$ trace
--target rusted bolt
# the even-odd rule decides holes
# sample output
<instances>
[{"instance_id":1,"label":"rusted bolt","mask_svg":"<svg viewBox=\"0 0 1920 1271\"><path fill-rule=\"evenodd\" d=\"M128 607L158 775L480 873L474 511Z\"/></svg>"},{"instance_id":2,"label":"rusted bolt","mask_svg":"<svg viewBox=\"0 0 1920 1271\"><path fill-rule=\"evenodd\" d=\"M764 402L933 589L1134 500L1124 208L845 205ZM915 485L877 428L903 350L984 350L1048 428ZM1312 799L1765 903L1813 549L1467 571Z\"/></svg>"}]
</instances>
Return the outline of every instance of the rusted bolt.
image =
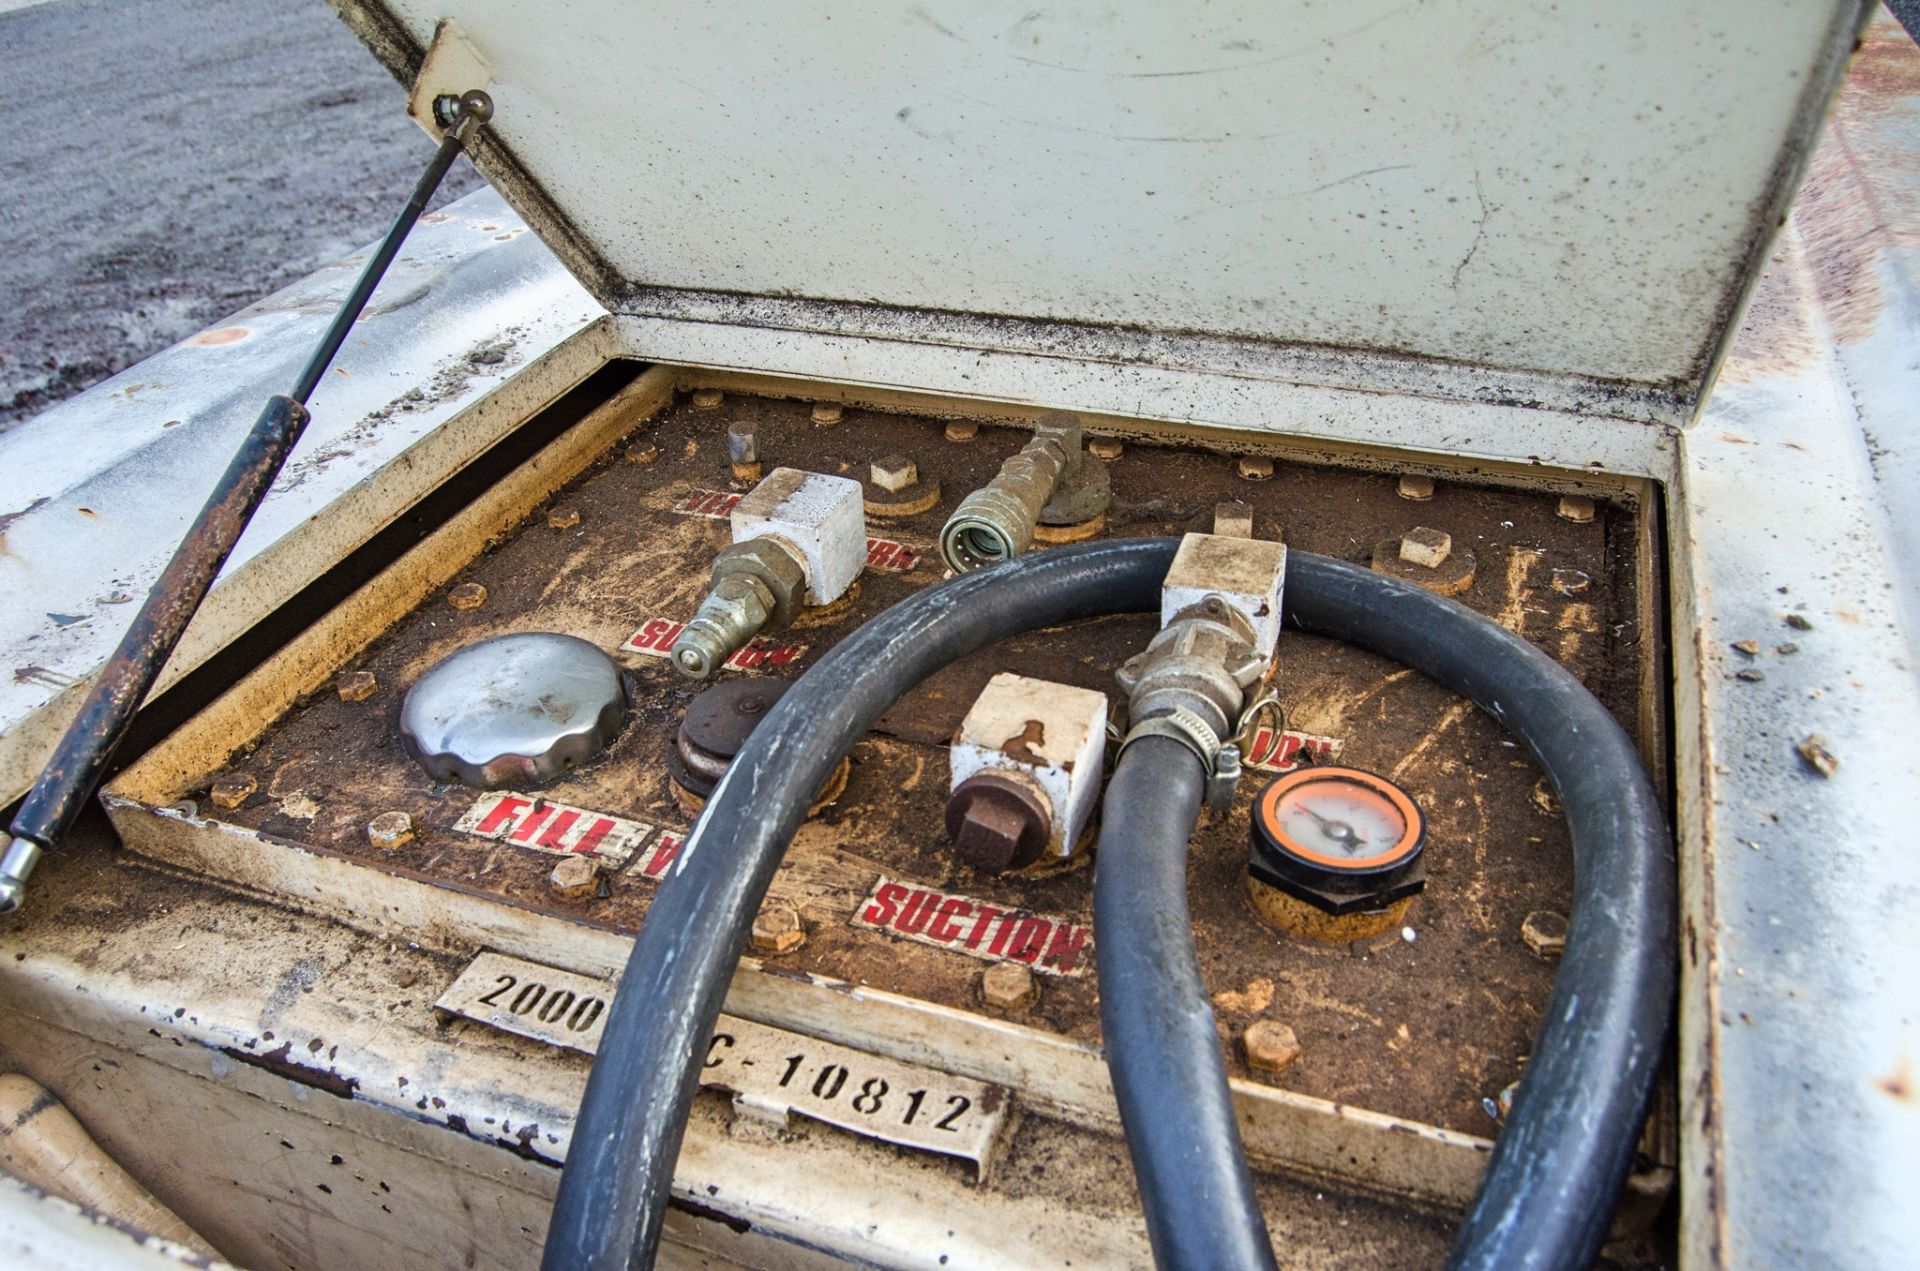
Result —
<instances>
[{"instance_id":1,"label":"rusted bolt","mask_svg":"<svg viewBox=\"0 0 1920 1271\"><path fill-rule=\"evenodd\" d=\"M1253 538L1253 511L1247 504L1236 501L1216 503L1212 532L1215 537Z\"/></svg>"},{"instance_id":2,"label":"rusted bolt","mask_svg":"<svg viewBox=\"0 0 1920 1271\"><path fill-rule=\"evenodd\" d=\"M1121 457L1124 451L1124 445L1120 440L1111 438L1092 438L1085 441L1085 449L1094 456L1107 461L1116 460Z\"/></svg>"},{"instance_id":3,"label":"rusted bolt","mask_svg":"<svg viewBox=\"0 0 1920 1271\"><path fill-rule=\"evenodd\" d=\"M488 593L484 585L473 582L458 584L448 592L448 603L457 610L470 611L480 607L487 601Z\"/></svg>"},{"instance_id":4,"label":"rusted bolt","mask_svg":"<svg viewBox=\"0 0 1920 1271\"><path fill-rule=\"evenodd\" d=\"M1302 1048L1292 1028L1284 1024L1272 1021L1262 1020L1254 1023L1245 1030L1242 1040L1243 1050L1249 1067L1257 1072L1271 1075L1281 1073L1302 1054Z\"/></svg>"},{"instance_id":5,"label":"rusted bolt","mask_svg":"<svg viewBox=\"0 0 1920 1271\"><path fill-rule=\"evenodd\" d=\"M378 690L378 681L373 672L365 670L359 670L341 675L336 681L336 690L340 700L348 702L360 702L371 698Z\"/></svg>"},{"instance_id":6,"label":"rusted bolt","mask_svg":"<svg viewBox=\"0 0 1920 1271\"><path fill-rule=\"evenodd\" d=\"M1566 916L1550 911L1534 911L1527 914L1521 926L1521 935L1528 948L1535 954L1543 958L1556 958L1564 951L1568 928L1568 920Z\"/></svg>"},{"instance_id":7,"label":"rusted bolt","mask_svg":"<svg viewBox=\"0 0 1920 1271\"><path fill-rule=\"evenodd\" d=\"M1261 456L1241 456L1238 461L1237 468L1239 475L1247 480L1263 481L1271 478L1273 474L1273 461L1269 458Z\"/></svg>"},{"instance_id":8,"label":"rusted bolt","mask_svg":"<svg viewBox=\"0 0 1920 1271\"><path fill-rule=\"evenodd\" d=\"M656 461L659 453L657 445L651 441L644 441L631 446L626 452L626 460L638 464L650 464Z\"/></svg>"},{"instance_id":9,"label":"rusted bolt","mask_svg":"<svg viewBox=\"0 0 1920 1271\"><path fill-rule=\"evenodd\" d=\"M806 932L798 912L790 906L776 904L765 907L756 916L751 929L751 946L758 952L775 955L784 954L800 948L806 942Z\"/></svg>"},{"instance_id":10,"label":"rusted bolt","mask_svg":"<svg viewBox=\"0 0 1920 1271\"><path fill-rule=\"evenodd\" d=\"M1038 995L1035 977L1027 967L1018 963L1009 962L992 965L982 974L980 983L982 998L988 1006L1006 1010L1024 1009L1034 1003Z\"/></svg>"},{"instance_id":11,"label":"rusted bolt","mask_svg":"<svg viewBox=\"0 0 1920 1271\"><path fill-rule=\"evenodd\" d=\"M1403 499L1414 501L1430 501L1434 493L1434 482L1431 477L1412 475L1399 477L1397 493Z\"/></svg>"},{"instance_id":12,"label":"rusted bolt","mask_svg":"<svg viewBox=\"0 0 1920 1271\"><path fill-rule=\"evenodd\" d=\"M214 780L210 785L209 798L219 808L230 810L238 808L258 790L258 780L248 773L226 773Z\"/></svg>"},{"instance_id":13,"label":"rusted bolt","mask_svg":"<svg viewBox=\"0 0 1920 1271\"><path fill-rule=\"evenodd\" d=\"M1446 532L1427 527L1416 527L1402 537L1399 549L1399 558L1404 562L1429 569L1436 568L1445 563L1451 551L1451 536Z\"/></svg>"},{"instance_id":14,"label":"rusted bolt","mask_svg":"<svg viewBox=\"0 0 1920 1271\"><path fill-rule=\"evenodd\" d=\"M870 477L872 484L890 493L896 493L913 485L918 481L917 466L913 460L902 455L894 454L873 461L870 467Z\"/></svg>"},{"instance_id":15,"label":"rusted bolt","mask_svg":"<svg viewBox=\"0 0 1920 1271\"><path fill-rule=\"evenodd\" d=\"M811 413L811 419L814 424L824 426L833 426L842 422L844 415L844 408L840 403L823 402L814 404Z\"/></svg>"},{"instance_id":16,"label":"rusted bolt","mask_svg":"<svg viewBox=\"0 0 1920 1271\"><path fill-rule=\"evenodd\" d=\"M1557 514L1561 519L1576 523L1589 523L1595 519L1595 504L1593 499L1582 496L1565 496L1558 501Z\"/></svg>"},{"instance_id":17,"label":"rusted bolt","mask_svg":"<svg viewBox=\"0 0 1920 1271\"><path fill-rule=\"evenodd\" d=\"M945 825L961 858L984 872L997 873L1027 865L1037 858L1048 837L1051 826L1051 810L1037 784L1005 770L987 769L968 778L953 789L945 810Z\"/></svg>"},{"instance_id":18,"label":"rusted bolt","mask_svg":"<svg viewBox=\"0 0 1920 1271\"><path fill-rule=\"evenodd\" d=\"M561 898L569 900L582 900L591 898L598 890L599 872L596 862L586 856L569 855L557 863L551 872L549 880L552 891Z\"/></svg>"},{"instance_id":19,"label":"rusted bolt","mask_svg":"<svg viewBox=\"0 0 1920 1271\"><path fill-rule=\"evenodd\" d=\"M548 516L548 526L555 529L567 529L580 525L580 516L577 510L569 509L551 509Z\"/></svg>"},{"instance_id":20,"label":"rusted bolt","mask_svg":"<svg viewBox=\"0 0 1920 1271\"><path fill-rule=\"evenodd\" d=\"M714 388L703 388L694 390L690 397L694 408L701 410L713 410L719 408L724 400L724 395L721 390Z\"/></svg>"},{"instance_id":21,"label":"rusted bolt","mask_svg":"<svg viewBox=\"0 0 1920 1271\"><path fill-rule=\"evenodd\" d=\"M368 839L374 847L389 851L397 849L413 841L415 835L410 815L402 811L389 811L373 818L367 825Z\"/></svg>"},{"instance_id":22,"label":"rusted bolt","mask_svg":"<svg viewBox=\"0 0 1920 1271\"><path fill-rule=\"evenodd\" d=\"M979 429L978 423L971 421L950 421L945 426L945 438L951 442L971 442L977 437Z\"/></svg>"}]
</instances>

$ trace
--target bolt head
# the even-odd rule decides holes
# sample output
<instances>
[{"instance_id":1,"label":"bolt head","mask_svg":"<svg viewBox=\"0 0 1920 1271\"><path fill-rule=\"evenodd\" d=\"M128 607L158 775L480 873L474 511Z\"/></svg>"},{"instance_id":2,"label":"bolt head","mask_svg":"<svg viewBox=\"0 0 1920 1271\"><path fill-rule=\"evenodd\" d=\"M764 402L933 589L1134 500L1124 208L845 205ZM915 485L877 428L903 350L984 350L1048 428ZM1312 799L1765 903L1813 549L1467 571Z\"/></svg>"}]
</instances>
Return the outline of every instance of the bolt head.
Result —
<instances>
[{"instance_id":1,"label":"bolt head","mask_svg":"<svg viewBox=\"0 0 1920 1271\"><path fill-rule=\"evenodd\" d=\"M1409 475L1400 477L1398 484L1398 497L1411 501L1428 501L1432 499L1435 487L1432 477Z\"/></svg>"},{"instance_id":2,"label":"bolt head","mask_svg":"<svg viewBox=\"0 0 1920 1271\"><path fill-rule=\"evenodd\" d=\"M1111 438L1096 438L1087 440L1085 444L1088 452L1103 460L1111 461L1120 458L1124 451L1124 445L1121 441Z\"/></svg>"},{"instance_id":3,"label":"bolt head","mask_svg":"<svg viewBox=\"0 0 1920 1271\"><path fill-rule=\"evenodd\" d=\"M410 815L402 811L392 811L375 816L367 825L368 840L374 847L389 851L397 849L414 840L415 834Z\"/></svg>"},{"instance_id":4,"label":"bolt head","mask_svg":"<svg viewBox=\"0 0 1920 1271\"><path fill-rule=\"evenodd\" d=\"M1024 965L1009 962L995 964L982 973L980 984L982 997L988 1006L1005 1010L1020 1010L1030 1006L1037 1000L1038 992L1036 980L1032 972Z\"/></svg>"},{"instance_id":5,"label":"bolt head","mask_svg":"<svg viewBox=\"0 0 1920 1271\"><path fill-rule=\"evenodd\" d=\"M747 421L738 421L728 427L727 436L730 461L736 465L752 463L758 460L757 435L754 424Z\"/></svg>"},{"instance_id":6,"label":"bolt head","mask_svg":"<svg viewBox=\"0 0 1920 1271\"><path fill-rule=\"evenodd\" d=\"M838 403L823 402L813 405L811 419L814 424L824 426L836 425L843 421L844 407Z\"/></svg>"},{"instance_id":7,"label":"bolt head","mask_svg":"<svg viewBox=\"0 0 1920 1271\"><path fill-rule=\"evenodd\" d=\"M449 604L457 610L464 611L471 611L483 606L489 596L485 585L473 582L458 584L450 590L447 597Z\"/></svg>"},{"instance_id":8,"label":"bolt head","mask_svg":"<svg viewBox=\"0 0 1920 1271\"><path fill-rule=\"evenodd\" d=\"M694 407L700 410L713 410L719 408L725 399L722 390L711 388L702 388L694 391L691 395L691 400Z\"/></svg>"},{"instance_id":9,"label":"bolt head","mask_svg":"<svg viewBox=\"0 0 1920 1271\"><path fill-rule=\"evenodd\" d=\"M1249 1067L1258 1073L1277 1074L1283 1071L1297 1059L1303 1050L1292 1027L1274 1021L1260 1020L1249 1026L1242 1035L1243 1050Z\"/></svg>"},{"instance_id":10,"label":"bolt head","mask_svg":"<svg viewBox=\"0 0 1920 1271\"><path fill-rule=\"evenodd\" d=\"M246 773L227 773L212 781L208 795L216 807L231 810L241 807L258 789L258 781L253 775Z\"/></svg>"},{"instance_id":11,"label":"bolt head","mask_svg":"<svg viewBox=\"0 0 1920 1271\"><path fill-rule=\"evenodd\" d=\"M753 949L764 954L778 955L791 952L801 947L806 941L806 931L797 910L785 905L769 905L757 914L751 930L750 938Z\"/></svg>"},{"instance_id":12,"label":"bolt head","mask_svg":"<svg viewBox=\"0 0 1920 1271\"><path fill-rule=\"evenodd\" d=\"M972 441L978 436L979 427L977 423L972 421L950 421L945 426L944 435L949 442L963 443Z\"/></svg>"},{"instance_id":13,"label":"bolt head","mask_svg":"<svg viewBox=\"0 0 1920 1271\"><path fill-rule=\"evenodd\" d=\"M561 898L569 900L591 899L598 891L599 871L596 861L584 856L570 855L556 864L550 875L549 880L552 891Z\"/></svg>"},{"instance_id":14,"label":"bolt head","mask_svg":"<svg viewBox=\"0 0 1920 1271\"><path fill-rule=\"evenodd\" d=\"M1557 514L1561 519L1576 523L1589 523L1595 519L1596 507L1593 499L1581 496L1565 496L1558 501Z\"/></svg>"},{"instance_id":15,"label":"bolt head","mask_svg":"<svg viewBox=\"0 0 1920 1271\"><path fill-rule=\"evenodd\" d=\"M953 789L945 810L946 827L961 858L983 872L996 873L1025 866L1038 858L1051 833L1051 809L1041 801L1044 796L1012 773L989 768L968 778Z\"/></svg>"},{"instance_id":16,"label":"bolt head","mask_svg":"<svg viewBox=\"0 0 1920 1271\"><path fill-rule=\"evenodd\" d=\"M1399 548L1399 557L1402 561L1424 568L1436 568L1445 563L1451 553L1451 536L1447 532L1427 527L1416 527L1402 537Z\"/></svg>"},{"instance_id":17,"label":"bolt head","mask_svg":"<svg viewBox=\"0 0 1920 1271\"><path fill-rule=\"evenodd\" d=\"M890 493L897 493L915 484L918 480L917 466L913 460L902 455L894 454L873 461L870 467L870 477L872 484Z\"/></svg>"},{"instance_id":18,"label":"bolt head","mask_svg":"<svg viewBox=\"0 0 1920 1271\"><path fill-rule=\"evenodd\" d=\"M1237 465L1238 474L1245 479L1259 481L1270 479L1273 474L1273 460L1263 456L1240 456Z\"/></svg>"},{"instance_id":19,"label":"bolt head","mask_svg":"<svg viewBox=\"0 0 1920 1271\"><path fill-rule=\"evenodd\" d=\"M651 464L657 460L659 453L657 445L649 440L634 445L626 451L626 457L629 462L640 464Z\"/></svg>"},{"instance_id":20,"label":"bolt head","mask_svg":"<svg viewBox=\"0 0 1920 1271\"><path fill-rule=\"evenodd\" d=\"M1564 915L1549 911L1534 911L1526 915L1521 928L1522 938L1532 952L1543 958L1556 958L1564 951L1568 929L1568 918Z\"/></svg>"},{"instance_id":21,"label":"bolt head","mask_svg":"<svg viewBox=\"0 0 1920 1271\"><path fill-rule=\"evenodd\" d=\"M336 689L340 700L348 702L358 702L368 700L378 691L378 682L376 676L370 671L360 670L341 675L336 681Z\"/></svg>"}]
</instances>

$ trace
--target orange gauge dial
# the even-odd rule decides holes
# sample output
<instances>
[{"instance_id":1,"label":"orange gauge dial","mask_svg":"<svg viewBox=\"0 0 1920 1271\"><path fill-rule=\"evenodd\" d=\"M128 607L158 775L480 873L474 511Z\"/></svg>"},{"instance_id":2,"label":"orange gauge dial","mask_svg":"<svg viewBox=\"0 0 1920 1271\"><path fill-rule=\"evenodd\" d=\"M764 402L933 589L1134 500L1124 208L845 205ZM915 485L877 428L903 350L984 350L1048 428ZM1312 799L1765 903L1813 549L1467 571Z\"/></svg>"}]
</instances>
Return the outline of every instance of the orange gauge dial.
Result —
<instances>
[{"instance_id":1,"label":"orange gauge dial","mask_svg":"<svg viewBox=\"0 0 1920 1271\"><path fill-rule=\"evenodd\" d=\"M1420 859L1425 839L1425 819L1414 801L1395 784L1376 774L1349 768L1309 767L1281 776L1260 793L1253 807L1249 874L1255 881L1279 889L1327 914L1370 912L1408 897L1423 888L1426 874Z\"/></svg>"},{"instance_id":2,"label":"orange gauge dial","mask_svg":"<svg viewBox=\"0 0 1920 1271\"><path fill-rule=\"evenodd\" d=\"M1369 872L1390 867L1416 851L1424 836L1424 819L1410 797L1387 779L1360 770L1322 767L1301 769L1277 779L1261 794L1254 812L1262 830L1283 851L1330 870Z\"/></svg>"}]
</instances>

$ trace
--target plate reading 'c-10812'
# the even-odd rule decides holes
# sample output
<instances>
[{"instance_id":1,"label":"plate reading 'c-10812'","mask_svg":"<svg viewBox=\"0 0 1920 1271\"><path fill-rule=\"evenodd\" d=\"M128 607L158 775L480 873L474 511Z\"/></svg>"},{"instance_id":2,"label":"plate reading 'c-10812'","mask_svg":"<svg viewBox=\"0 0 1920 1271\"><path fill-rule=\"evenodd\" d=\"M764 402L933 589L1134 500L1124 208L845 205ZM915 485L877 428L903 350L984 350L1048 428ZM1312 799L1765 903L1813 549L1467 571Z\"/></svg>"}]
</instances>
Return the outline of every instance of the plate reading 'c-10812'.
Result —
<instances>
[{"instance_id":1,"label":"plate reading 'c-10812'","mask_svg":"<svg viewBox=\"0 0 1920 1271\"><path fill-rule=\"evenodd\" d=\"M763 1119L795 1113L865 1136L971 1161L986 1178L1010 1125L1010 1098L1000 1087L870 1055L858 1050L723 1014L710 1041L701 1084L732 1092L739 1113ZM438 1009L554 1045L596 1054L614 989L609 982L489 952L475 958L435 1004Z\"/></svg>"}]
</instances>

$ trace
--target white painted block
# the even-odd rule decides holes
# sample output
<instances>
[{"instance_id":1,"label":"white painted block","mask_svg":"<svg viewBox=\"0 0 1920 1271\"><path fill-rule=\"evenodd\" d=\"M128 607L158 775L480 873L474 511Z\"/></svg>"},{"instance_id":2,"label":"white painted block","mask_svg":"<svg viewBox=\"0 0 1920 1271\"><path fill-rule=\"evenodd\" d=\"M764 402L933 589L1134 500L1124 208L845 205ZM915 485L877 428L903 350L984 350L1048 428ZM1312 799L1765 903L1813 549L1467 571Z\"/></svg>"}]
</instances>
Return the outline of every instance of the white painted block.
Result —
<instances>
[{"instance_id":1,"label":"white painted block","mask_svg":"<svg viewBox=\"0 0 1920 1271\"><path fill-rule=\"evenodd\" d=\"M1164 627L1178 612L1216 594L1247 618L1256 633L1255 647L1262 657L1271 657L1280 631L1286 548L1279 542L1189 533L1183 539L1163 583L1161 620Z\"/></svg>"},{"instance_id":2,"label":"white painted block","mask_svg":"<svg viewBox=\"0 0 1920 1271\"><path fill-rule=\"evenodd\" d=\"M1090 822L1100 796L1109 701L1103 693L1002 672L991 679L965 717L950 749L951 780L954 787L984 769L1013 770L1035 779L1047 795L1052 815L1047 855L1067 856Z\"/></svg>"},{"instance_id":3,"label":"white painted block","mask_svg":"<svg viewBox=\"0 0 1920 1271\"><path fill-rule=\"evenodd\" d=\"M867 555L862 486L857 480L777 467L735 505L730 518L735 542L770 536L786 543L800 554L807 576L807 603L814 605L826 604L842 596L864 568Z\"/></svg>"}]
</instances>

